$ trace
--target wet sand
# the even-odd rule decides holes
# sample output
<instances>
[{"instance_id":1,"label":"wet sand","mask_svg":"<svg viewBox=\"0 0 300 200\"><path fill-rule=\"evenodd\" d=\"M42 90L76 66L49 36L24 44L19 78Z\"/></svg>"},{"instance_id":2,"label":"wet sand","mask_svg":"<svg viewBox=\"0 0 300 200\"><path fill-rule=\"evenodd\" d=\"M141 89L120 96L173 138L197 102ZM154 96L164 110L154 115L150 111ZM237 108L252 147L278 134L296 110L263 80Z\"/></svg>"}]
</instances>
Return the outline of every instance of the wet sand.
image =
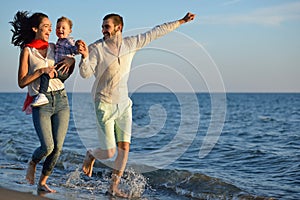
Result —
<instances>
[{"instance_id":1,"label":"wet sand","mask_svg":"<svg viewBox=\"0 0 300 200\"><path fill-rule=\"evenodd\" d=\"M0 200L33 200L51 200L48 198L34 195L31 193L29 193L17 191L4 188L0 188Z\"/></svg>"}]
</instances>

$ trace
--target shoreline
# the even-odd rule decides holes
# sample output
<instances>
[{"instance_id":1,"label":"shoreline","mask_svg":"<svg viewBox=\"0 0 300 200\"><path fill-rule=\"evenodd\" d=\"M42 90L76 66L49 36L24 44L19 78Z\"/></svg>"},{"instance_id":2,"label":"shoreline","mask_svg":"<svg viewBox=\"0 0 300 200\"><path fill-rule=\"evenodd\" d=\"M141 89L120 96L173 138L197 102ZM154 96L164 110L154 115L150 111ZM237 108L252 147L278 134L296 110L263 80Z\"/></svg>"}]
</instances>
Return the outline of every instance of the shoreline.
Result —
<instances>
[{"instance_id":1,"label":"shoreline","mask_svg":"<svg viewBox=\"0 0 300 200\"><path fill-rule=\"evenodd\" d=\"M0 200L8 200L6 199L15 200L50 200L50 198L39 196L33 194L29 192L22 192L15 190L5 188L1 187L0 188Z\"/></svg>"}]
</instances>

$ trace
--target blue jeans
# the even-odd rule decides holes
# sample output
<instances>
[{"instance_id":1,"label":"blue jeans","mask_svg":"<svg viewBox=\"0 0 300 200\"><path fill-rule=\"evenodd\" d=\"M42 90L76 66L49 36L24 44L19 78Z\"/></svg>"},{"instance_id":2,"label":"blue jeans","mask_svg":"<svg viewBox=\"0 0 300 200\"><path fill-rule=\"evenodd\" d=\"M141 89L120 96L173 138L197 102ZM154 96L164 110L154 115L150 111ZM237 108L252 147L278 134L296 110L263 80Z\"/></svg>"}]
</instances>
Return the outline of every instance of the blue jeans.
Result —
<instances>
[{"instance_id":1,"label":"blue jeans","mask_svg":"<svg viewBox=\"0 0 300 200\"><path fill-rule=\"evenodd\" d=\"M48 89L50 77L48 74L42 74L40 77L40 85L39 92L45 94L46 94ZM59 78L63 83L68 77L69 79L69 77L73 72L75 64L74 64L70 67L70 71L67 73L62 73L62 70L57 70L58 76L57 74L57 78ZM57 69L62 65L59 65L55 68Z\"/></svg>"},{"instance_id":2,"label":"blue jeans","mask_svg":"<svg viewBox=\"0 0 300 200\"><path fill-rule=\"evenodd\" d=\"M38 137L40 141L40 146L34 152L32 156L32 161L36 163L40 162L44 158L46 158L44 162L42 171L43 175L48 176L51 174L58 159L60 155L66 134L67 133L70 115L70 111L67 94L65 90L61 90L57 91L51 92L46 93L49 103L45 105L37 107L33 107L32 112L32 117L35 129L37 133Z\"/></svg>"}]
</instances>

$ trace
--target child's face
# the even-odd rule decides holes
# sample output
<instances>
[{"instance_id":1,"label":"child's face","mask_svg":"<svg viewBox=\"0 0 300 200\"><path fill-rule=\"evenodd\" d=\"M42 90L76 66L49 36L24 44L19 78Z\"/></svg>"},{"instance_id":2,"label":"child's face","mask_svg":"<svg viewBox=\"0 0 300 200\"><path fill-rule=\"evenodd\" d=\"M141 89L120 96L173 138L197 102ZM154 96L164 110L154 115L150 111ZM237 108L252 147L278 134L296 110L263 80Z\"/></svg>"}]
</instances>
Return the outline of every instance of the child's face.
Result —
<instances>
[{"instance_id":1,"label":"child's face","mask_svg":"<svg viewBox=\"0 0 300 200\"><path fill-rule=\"evenodd\" d=\"M65 21L61 21L57 23L56 28L56 34L58 38L67 38L72 31L69 24Z\"/></svg>"}]
</instances>

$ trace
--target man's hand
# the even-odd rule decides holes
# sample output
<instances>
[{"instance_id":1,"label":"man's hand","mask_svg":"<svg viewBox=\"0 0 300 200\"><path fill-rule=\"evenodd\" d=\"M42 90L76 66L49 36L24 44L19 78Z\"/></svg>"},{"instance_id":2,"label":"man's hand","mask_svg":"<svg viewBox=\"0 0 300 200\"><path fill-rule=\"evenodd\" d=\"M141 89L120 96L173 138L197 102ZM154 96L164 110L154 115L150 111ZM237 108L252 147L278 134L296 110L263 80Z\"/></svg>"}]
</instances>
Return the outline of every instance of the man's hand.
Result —
<instances>
[{"instance_id":1,"label":"man's hand","mask_svg":"<svg viewBox=\"0 0 300 200\"><path fill-rule=\"evenodd\" d=\"M78 53L82 55L82 58L87 58L89 53L88 50L88 48L86 44L83 40L77 40L76 43L76 45L78 49Z\"/></svg>"},{"instance_id":2,"label":"man's hand","mask_svg":"<svg viewBox=\"0 0 300 200\"><path fill-rule=\"evenodd\" d=\"M187 13L183 18L179 20L180 24L186 23L191 21L194 20L194 19L196 15L191 13Z\"/></svg>"}]
</instances>

